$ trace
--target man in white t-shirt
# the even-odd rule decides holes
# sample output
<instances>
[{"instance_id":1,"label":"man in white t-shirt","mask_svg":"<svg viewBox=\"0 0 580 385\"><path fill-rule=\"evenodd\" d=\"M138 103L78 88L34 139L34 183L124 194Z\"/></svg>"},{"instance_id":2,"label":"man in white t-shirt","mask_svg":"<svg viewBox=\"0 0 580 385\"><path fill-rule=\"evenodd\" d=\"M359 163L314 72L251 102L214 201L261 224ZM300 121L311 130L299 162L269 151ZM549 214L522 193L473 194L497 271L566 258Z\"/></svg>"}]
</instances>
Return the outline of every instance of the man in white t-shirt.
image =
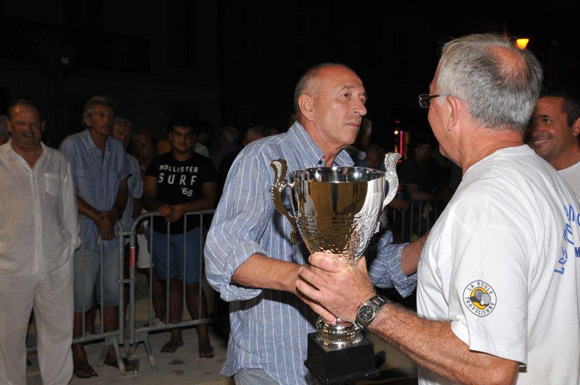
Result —
<instances>
[{"instance_id":1,"label":"man in white t-shirt","mask_svg":"<svg viewBox=\"0 0 580 385\"><path fill-rule=\"evenodd\" d=\"M531 52L517 49L505 36L486 34L462 37L446 44L428 94L419 96L420 106L429 109L428 119L444 155L462 168L464 178L431 232L422 253L418 269L417 299L418 315L376 295L368 276L364 262L352 267L338 261L331 255L320 253L310 256L311 267L301 269L297 288L314 302L309 305L327 320L341 319L355 322L399 349L420 365L419 384L580 384L580 300L578 278L580 271L580 202L556 170L524 144L523 133L533 112L542 81L541 66Z\"/></svg>"},{"instance_id":2,"label":"man in white t-shirt","mask_svg":"<svg viewBox=\"0 0 580 385\"><path fill-rule=\"evenodd\" d=\"M539 155L551 164L557 170L578 196L580 195L580 96L572 89L562 86L549 86L540 93L532 119L528 143L535 151Z\"/></svg>"}]
</instances>

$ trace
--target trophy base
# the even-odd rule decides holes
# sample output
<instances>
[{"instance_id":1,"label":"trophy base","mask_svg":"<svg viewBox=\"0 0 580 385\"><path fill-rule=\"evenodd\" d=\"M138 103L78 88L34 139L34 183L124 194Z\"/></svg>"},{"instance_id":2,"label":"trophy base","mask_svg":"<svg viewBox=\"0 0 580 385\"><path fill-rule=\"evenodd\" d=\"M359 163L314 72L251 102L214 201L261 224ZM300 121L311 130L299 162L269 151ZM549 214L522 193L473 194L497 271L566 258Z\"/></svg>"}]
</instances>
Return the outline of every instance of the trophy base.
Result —
<instances>
[{"instance_id":1,"label":"trophy base","mask_svg":"<svg viewBox=\"0 0 580 385\"><path fill-rule=\"evenodd\" d=\"M318 380L321 384L330 385L342 385L352 383L354 384L355 381L378 376L378 371L375 367L374 352L374 347L372 342L365 337L359 343L336 350L328 350L316 338L317 332L308 334L308 346L307 359L304 363L310 371Z\"/></svg>"}]
</instances>

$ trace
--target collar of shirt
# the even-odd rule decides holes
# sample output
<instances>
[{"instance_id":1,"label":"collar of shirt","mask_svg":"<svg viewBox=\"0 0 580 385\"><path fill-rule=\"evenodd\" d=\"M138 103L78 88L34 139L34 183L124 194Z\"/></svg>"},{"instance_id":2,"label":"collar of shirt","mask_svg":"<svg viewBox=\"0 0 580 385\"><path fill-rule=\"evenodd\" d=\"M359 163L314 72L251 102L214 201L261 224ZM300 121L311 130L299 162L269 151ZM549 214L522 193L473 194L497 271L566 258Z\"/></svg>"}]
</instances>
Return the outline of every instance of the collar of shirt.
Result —
<instances>
[{"instance_id":1,"label":"collar of shirt","mask_svg":"<svg viewBox=\"0 0 580 385\"><path fill-rule=\"evenodd\" d=\"M96 150L100 151L100 150L96 145L90 133L88 128L83 131L82 135L82 139L86 146L91 150ZM105 158L108 158L108 154L109 155L111 150L111 146L110 142L112 137L108 135L105 148Z\"/></svg>"},{"instance_id":2,"label":"collar of shirt","mask_svg":"<svg viewBox=\"0 0 580 385\"><path fill-rule=\"evenodd\" d=\"M18 154L14 149L12 144L13 142L11 137L8 142L4 145L0 146L0 152L4 154L10 158L8 159L17 159L19 160L30 169L30 167L23 157ZM40 142L43 151L38 160L35 164L39 164L44 157L45 157L47 152L44 143Z\"/></svg>"},{"instance_id":3,"label":"collar of shirt","mask_svg":"<svg viewBox=\"0 0 580 385\"><path fill-rule=\"evenodd\" d=\"M293 125L288 129L288 134L291 138L294 145L302 151L302 155L307 159L308 163L315 164L319 167L324 167L324 155L322 151L299 122L295 121ZM336 157L333 163L333 166L341 166L339 167L349 166L349 167L354 165L353 161L343 148Z\"/></svg>"}]
</instances>

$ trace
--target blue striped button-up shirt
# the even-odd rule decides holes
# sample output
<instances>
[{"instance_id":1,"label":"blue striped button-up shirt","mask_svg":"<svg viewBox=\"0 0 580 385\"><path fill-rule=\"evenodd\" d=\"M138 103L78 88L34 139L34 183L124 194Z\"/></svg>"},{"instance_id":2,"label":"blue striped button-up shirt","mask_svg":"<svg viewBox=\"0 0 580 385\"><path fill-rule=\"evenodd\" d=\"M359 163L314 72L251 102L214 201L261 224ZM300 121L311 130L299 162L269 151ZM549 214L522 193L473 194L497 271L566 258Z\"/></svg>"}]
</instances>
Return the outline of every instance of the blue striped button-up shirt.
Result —
<instances>
[{"instance_id":1,"label":"blue striped button-up shirt","mask_svg":"<svg viewBox=\"0 0 580 385\"><path fill-rule=\"evenodd\" d=\"M66 156L70 163L75 187L75 193L89 205L100 211L110 211L115 203L121 180L125 179L129 173L127 166L125 149L120 141L112 137L107 137L104 159L101 151L95 144L87 128L80 132L65 138L60 147L60 151ZM94 221L84 216L79 216L79 221L83 221L82 247L87 250L100 250L100 243L99 232ZM111 250L118 247L118 238L116 237L111 240L103 241L104 251Z\"/></svg>"},{"instance_id":2,"label":"blue striped button-up shirt","mask_svg":"<svg viewBox=\"0 0 580 385\"><path fill-rule=\"evenodd\" d=\"M297 264L306 264L309 253L303 243L294 246L290 241L291 226L287 219L276 211L270 197L270 189L274 182L274 174L269 162L278 159L285 159L288 165L288 173L301 169L324 166L323 153L297 121L288 132L253 142L243 150L233 163L227 178L223 194L217 209L207 238L205 250L207 279L225 301L231 302L230 309L231 330L226 359L222 373L230 377L241 369L261 368L278 383L291 385L316 383L304 364L307 348L307 334L315 331L316 314L294 294L273 290L263 290L236 285L231 278L236 269L255 253ZM400 254L404 245L390 245L389 234L380 243L385 246L370 271L372 277L383 286L391 286L391 280L408 290L407 295L414 289L414 278L409 279L400 271ZM336 166L353 166L353 161L343 150L335 159ZM285 201L289 202L290 196L286 190Z\"/></svg>"}]
</instances>

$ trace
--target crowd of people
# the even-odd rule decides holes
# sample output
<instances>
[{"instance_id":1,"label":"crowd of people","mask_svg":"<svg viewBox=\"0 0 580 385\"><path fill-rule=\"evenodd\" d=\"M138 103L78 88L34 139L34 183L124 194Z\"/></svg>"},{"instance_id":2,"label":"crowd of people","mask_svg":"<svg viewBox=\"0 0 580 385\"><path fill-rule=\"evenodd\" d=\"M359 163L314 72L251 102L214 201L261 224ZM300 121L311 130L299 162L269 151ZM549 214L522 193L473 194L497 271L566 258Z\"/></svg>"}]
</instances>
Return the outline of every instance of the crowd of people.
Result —
<instances>
[{"instance_id":1,"label":"crowd of people","mask_svg":"<svg viewBox=\"0 0 580 385\"><path fill-rule=\"evenodd\" d=\"M236 127L225 126L215 131L210 123L176 116L167 123L167 137L158 140L147 130L134 128L130 120L115 116L116 104L108 97L94 96L86 102L82 115L82 130L64 139L57 150L43 143L44 120L40 109L31 100L15 100L0 123L0 276L0 383L26 384L26 332L32 311L36 325L40 371L45 384L67 384L73 374L82 379L96 376L82 344L72 341L94 331L95 310L101 306L104 332L119 329L119 227L130 231L136 218L149 211L160 214L137 226L137 268L152 269L153 302L157 322L180 323L184 303L193 319L207 317L207 297L201 286L200 223L186 218L187 213L216 208L204 248L206 278L224 303L229 303L230 333L223 373L241 384L315 384L318 379L305 367L307 334L314 332L318 314L331 323L339 317L379 336L420 364L420 384L475 383L580 384L580 307L578 250L580 245L580 100L575 90L560 86L542 87L542 67L531 52L519 50L504 36L485 34L458 38L445 45L427 94L418 96L420 106L429 110L428 119L436 140L416 137L410 145L410 155L398 168L402 189L389 206L404 213L413 201L443 202L446 207L433 229L412 243L395 243L392 231L382 231L373 248L376 252L352 267L325 253L310 254L306 247L291 244L291 224L275 210L269 193L274 179L270 161L285 158L289 172L312 167L357 166L384 170L385 147L372 141L373 122L367 117L366 91L362 80L350 67L327 62L310 68L297 82L294 98L295 120L284 132L257 125L241 134ZM377 288L393 287L404 297L417 291L417 312L406 309L377 293ZM214 357L207 324L198 324L199 357ZM456 185L442 173L436 151L456 164L461 182ZM174 328L160 351L172 354L185 343L180 328ZM131 370L132 361L119 357L111 346L103 363ZM125 247L124 275L129 272L129 247Z\"/></svg>"}]
</instances>

